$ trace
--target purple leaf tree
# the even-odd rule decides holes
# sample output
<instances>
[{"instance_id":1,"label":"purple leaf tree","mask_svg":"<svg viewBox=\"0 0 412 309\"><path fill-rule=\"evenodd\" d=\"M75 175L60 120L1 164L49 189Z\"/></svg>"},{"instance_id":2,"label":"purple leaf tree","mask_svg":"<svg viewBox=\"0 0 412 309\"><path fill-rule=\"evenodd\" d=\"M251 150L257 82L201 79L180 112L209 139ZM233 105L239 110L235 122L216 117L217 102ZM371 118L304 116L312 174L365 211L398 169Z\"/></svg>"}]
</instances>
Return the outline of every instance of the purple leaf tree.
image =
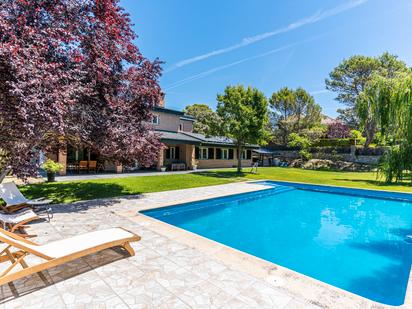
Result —
<instances>
[{"instance_id":1,"label":"purple leaf tree","mask_svg":"<svg viewBox=\"0 0 412 309\"><path fill-rule=\"evenodd\" d=\"M0 5L0 161L3 177L10 170L16 175L23 178L36 174L38 167L36 159L40 150L47 152L68 144L91 147L109 159L124 164L137 160L143 165L148 165L155 161L161 145L158 138L147 126L151 108L161 100L161 90L158 84L161 69L159 60L150 61L143 56L133 42L136 37L131 28L131 21L116 0L90 0L86 1L70 0L2 0Z\"/></svg>"},{"instance_id":2,"label":"purple leaf tree","mask_svg":"<svg viewBox=\"0 0 412 309\"><path fill-rule=\"evenodd\" d=\"M349 127L344 124L340 122L334 122L330 124L329 123L327 130L327 137L330 138L349 138L350 136L350 131Z\"/></svg>"}]
</instances>

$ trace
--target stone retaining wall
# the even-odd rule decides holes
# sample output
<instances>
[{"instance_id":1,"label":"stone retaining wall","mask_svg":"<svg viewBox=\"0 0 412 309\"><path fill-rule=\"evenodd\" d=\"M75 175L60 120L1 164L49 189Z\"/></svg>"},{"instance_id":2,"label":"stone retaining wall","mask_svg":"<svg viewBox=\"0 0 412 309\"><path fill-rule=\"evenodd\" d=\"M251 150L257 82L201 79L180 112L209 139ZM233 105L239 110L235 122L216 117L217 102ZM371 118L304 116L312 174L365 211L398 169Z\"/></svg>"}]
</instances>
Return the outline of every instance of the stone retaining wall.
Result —
<instances>
[{"instance_id":1,"label":"stone retaining wall","mask_svg":"<svg viewBox=\"0 0 412 309\"><path fill-rule=\"evenodd\" d=\"M318 159L325 159L334 161L339 160L350 162L365 164L376 165L379 161L380 156L368 156L362 155L356 156L356 147L352 145L350 153L336 154L312 153L313 158ZM279 157L287 159L296 159L300 158L299 151L295 150L280 150L275 152L275 157Z\"/></svg>"}]
</instances>

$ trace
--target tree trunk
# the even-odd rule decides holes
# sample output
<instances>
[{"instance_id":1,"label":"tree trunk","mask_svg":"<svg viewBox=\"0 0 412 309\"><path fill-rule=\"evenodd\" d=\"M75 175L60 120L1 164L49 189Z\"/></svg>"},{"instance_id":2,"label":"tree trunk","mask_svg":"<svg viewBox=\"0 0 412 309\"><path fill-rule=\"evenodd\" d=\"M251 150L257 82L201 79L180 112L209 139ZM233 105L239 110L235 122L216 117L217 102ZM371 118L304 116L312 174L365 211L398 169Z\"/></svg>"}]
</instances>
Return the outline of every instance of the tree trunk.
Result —
<instances>
[{"instance_id":1,"label":"tree trunk","mask_svg":"<svg viewBox=\"0 0 412 309\"><path fill-rule=\"evenodd\" d=\"M4 179L10 171L12 169L9 167L4 167L0 172L0 183L2 183Z\"/></svg>"},{"instance_id":2,"label":"tree trunk","mask_svg":"<svg viewBox=\"0 0 412 309\"><path fill-rule=\"evenodd\" d=\"M368 148L369 146L372 142L375 135L376 129L376 125L374 121L372 120L368 120L365 125L365 130L364 130L366 137L366 142L365 140L364 148Z\"/></svg>"},{"instance_id":3,"label":"tree trunk","mask_svg":"<svg viewBox=\"0 0 412 309\"><path fill-rule=\"evenodd\" d=\"M240 143L239 142L237 149L237 159L238 157L237 171L239 174L242 170L242 162L241 164L242 156L242 147Z\"/></svg>"}]
</instances>

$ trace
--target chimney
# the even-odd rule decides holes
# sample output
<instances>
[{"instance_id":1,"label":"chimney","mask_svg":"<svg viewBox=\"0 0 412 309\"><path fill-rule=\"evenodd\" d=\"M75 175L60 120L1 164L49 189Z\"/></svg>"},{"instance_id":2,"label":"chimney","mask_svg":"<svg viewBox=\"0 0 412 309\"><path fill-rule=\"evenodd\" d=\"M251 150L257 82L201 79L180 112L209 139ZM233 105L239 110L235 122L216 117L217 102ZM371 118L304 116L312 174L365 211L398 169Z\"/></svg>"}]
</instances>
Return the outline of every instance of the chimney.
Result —
<instances>
[{"instance_id":1,"label":"chimney","mask_svg":"<svg viewBox=\"0 0 412 309\"><path fill-rule=\"evenodd\" d=\"M165 94L163 91L161 94L161 98L158 104L158 107L164 107L165 103Z\"/></svg>"}]
</instances>

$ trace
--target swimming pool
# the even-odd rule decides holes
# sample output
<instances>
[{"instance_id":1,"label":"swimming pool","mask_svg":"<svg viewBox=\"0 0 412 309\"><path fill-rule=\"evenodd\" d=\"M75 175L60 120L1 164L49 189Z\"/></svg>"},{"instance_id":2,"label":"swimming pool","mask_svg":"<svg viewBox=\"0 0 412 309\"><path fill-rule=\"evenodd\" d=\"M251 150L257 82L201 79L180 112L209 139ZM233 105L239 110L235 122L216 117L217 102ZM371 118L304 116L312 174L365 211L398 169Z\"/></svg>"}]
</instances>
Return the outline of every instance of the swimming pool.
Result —
<instances>
[{"instance_id":1,"label":"swimming pool","mask_svg":"<svg viewBox=\"0 0 412 309\"><path fill-rule=\"evenodd\" d=\"M384 192L276 182L264 182L272 188L256 192L242 194L144 211L144 214L264 259L372 300L390 305L403 305L412 259L412 243L407 236L412 234L412 197L408 194Z\"/></svg>"}]
</instances>

